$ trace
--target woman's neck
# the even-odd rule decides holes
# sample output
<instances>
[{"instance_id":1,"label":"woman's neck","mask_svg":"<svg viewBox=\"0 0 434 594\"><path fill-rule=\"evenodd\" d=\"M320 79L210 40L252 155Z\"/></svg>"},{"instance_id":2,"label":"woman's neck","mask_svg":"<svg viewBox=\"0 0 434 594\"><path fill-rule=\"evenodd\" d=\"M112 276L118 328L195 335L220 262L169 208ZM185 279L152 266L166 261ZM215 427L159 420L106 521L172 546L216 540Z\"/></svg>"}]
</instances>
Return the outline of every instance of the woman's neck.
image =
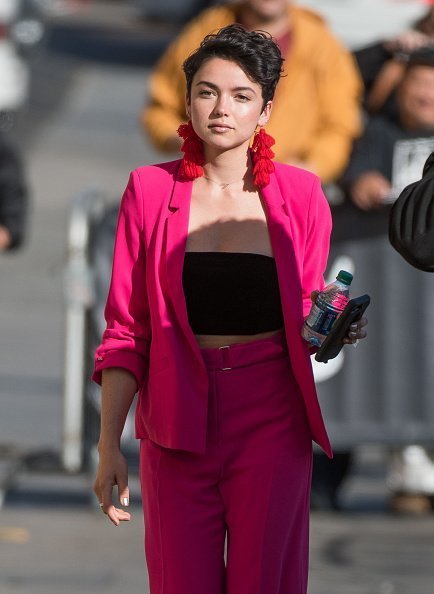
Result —
<instances>
[{"instance_id":1,"label":"woman's neck","mask_svg":"<svg viewBox=\"0 0 434 594\"><path fill-rule=\"evenodd\" d=\"M239 151L237 155L233 149L215 154L210 154L210 151L205 150L204 176L211 179L216 182L225 183L231 183L231 182L244 179L246 175L252 168L250 156L244 148L243 152Z\"/></svg>"}]
</instances>

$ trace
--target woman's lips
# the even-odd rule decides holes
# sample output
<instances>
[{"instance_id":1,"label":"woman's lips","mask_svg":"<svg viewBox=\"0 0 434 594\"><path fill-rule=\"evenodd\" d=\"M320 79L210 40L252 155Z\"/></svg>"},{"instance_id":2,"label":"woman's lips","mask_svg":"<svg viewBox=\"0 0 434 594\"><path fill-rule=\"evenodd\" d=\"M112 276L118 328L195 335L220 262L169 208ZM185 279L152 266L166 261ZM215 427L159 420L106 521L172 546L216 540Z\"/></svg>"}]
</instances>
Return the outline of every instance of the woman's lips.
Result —
<instances>
[{"instance_id":1,"label":"woman's lips","mask_svg":"<svg viewBox=\"0 0 434 594\"><path fill-rule=\"evenodd\" d=\"M211 130L219 133L225 133L232 129L231 127L224 124L213 124L208 127L211 129Z\"/></svg>"}]
</instances>

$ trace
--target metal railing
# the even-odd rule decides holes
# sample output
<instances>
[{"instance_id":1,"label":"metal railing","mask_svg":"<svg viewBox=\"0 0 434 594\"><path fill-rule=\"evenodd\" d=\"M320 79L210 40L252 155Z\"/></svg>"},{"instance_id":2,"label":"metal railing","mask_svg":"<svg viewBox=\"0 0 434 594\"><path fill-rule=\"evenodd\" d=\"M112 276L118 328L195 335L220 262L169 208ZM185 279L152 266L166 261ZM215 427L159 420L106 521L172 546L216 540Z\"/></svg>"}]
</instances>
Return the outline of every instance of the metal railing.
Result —
<instances>
[{"instance_id":1,"label":"metal railing","mask_svg":"<svg viewBox=\"0 0 434 594\"><path fill-rule=\"evenodd\" d=\"M101 191L96 189L87 189L73 198L71 207L67 238L67 261L64 279L65 297L65 358L62 460L63 467L70 472L76 472L83 467L84 445L85 398L86 372L86 327L90 309L95 303L95 290L91 258L91 229L95 222L101 219L106 204Z\"/></svg>"}]
</instances>

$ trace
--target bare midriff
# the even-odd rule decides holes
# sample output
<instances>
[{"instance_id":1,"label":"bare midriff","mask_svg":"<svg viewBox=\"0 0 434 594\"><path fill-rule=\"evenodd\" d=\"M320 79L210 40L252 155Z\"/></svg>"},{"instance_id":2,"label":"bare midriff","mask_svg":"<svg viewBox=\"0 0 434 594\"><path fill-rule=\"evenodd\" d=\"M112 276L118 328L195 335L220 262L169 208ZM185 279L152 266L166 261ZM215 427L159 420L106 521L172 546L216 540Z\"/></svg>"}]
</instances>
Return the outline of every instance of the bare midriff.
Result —
<instances>
[{"instance_id":1,"label":"bare midriff","mask_svg":"<svg viewBox=\"0 0 434 594\"><path fill-rule=\"evenodd\" d=\"M197 341L200 348L204 349L207 348L218 348L235 344L251 342L256 340L265 339L280 334L283 330L283 328L280 329L251 335L195 335Z\"/></svg>"}]
</instances>

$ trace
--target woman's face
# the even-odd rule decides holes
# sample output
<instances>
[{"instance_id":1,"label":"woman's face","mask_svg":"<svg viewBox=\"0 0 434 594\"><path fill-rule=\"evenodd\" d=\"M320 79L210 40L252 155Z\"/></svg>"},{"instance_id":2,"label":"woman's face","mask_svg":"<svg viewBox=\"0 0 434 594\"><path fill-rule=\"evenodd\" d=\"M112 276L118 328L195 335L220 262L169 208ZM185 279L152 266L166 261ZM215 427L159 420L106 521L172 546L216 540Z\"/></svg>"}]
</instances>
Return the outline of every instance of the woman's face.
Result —
<instances>
[{"instance_id":1,"label":"woman's face","mask_svg":"<svg viewBox=\"0 0 434 594\"><path fill-rule=\"evenodd\" d=\"M263 99L260 85L249 78L237 63L219 58L212 58L205 61L193 77L190 96L187 100L187 109L195 131L208 147L223 151L243 145L247 147L257 125L265 125L268 120L271 110L271 101L263 108Z\"/></svg>"}]
</instances>

